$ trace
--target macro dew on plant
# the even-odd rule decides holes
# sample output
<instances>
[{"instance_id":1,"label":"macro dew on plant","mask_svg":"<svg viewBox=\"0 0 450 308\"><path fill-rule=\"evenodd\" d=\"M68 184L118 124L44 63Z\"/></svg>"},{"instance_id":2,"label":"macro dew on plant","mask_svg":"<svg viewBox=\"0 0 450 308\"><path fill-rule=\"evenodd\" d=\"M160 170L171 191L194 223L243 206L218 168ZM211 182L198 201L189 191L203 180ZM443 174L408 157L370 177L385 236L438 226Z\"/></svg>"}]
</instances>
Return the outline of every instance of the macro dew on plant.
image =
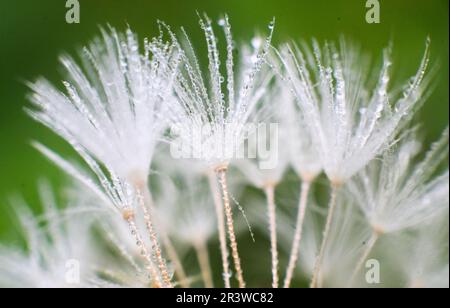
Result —
<instances>
[{"instance_id":1,"label":"macro dew on plant","mask_svg":"<svg viewBox=\"0 0 450 308\"><path fill-rule=\"evenodd\" d=\"M22 197L11 198L23 238L23 246L0 245L0 287L162 288L221 287L323 288L370 287L448 287L448 208L449 204L448 127L427 150L416 115L429 97L438 69L430 63L431 39L424 37L423 55L410 79L399 81L394 72L401 69L392 58L396 44L390 44L378 54L369 54L355 42L343 36L338 42L298 38L288 43L277 43L275 18L246 42L234 37L231 19L226 14L216 20L199 13L199 26L205 42L198 41L193 29L174 27L159 20L159 32L155 37L142 39L129 27L123 33L110 26L100 28L100 34L75 57L64 55L59 59L63 72L58 84L41 77L27 83L30 103L24 112L65 141L78 156L70 158L36 140L31 145L67 175L66 188L61 191L53 189L48 181L41 181L38 190L44 214L34 215ZM254 249L265 265L256 267L250 254ZM250 239L251 244L240 245L241 238Z\"/></svg>"}]
</instances>

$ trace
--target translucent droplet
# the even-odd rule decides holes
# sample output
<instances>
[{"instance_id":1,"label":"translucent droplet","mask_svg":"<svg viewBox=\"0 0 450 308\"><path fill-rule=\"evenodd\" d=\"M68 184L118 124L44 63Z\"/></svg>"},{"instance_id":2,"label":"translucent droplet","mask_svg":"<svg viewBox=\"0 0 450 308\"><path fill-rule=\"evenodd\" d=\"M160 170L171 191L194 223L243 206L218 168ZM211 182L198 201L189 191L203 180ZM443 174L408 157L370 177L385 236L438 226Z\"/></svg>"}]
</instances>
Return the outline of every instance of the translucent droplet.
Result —
<instances>
[{"instance_id":1,"label":"translucent droplet","mask_svg":"<svg viewBox=\"0 0 450 308\"><path fill-rule=\"evenodd\" d=\"M225 19L221 18L223 19L219 19L218 21L218 25L221 26L225 26Z\"/></svg>"},{"instance_id":2,"label":"translucent droplet","mask_svg":"<svg viewBox=\"0 0 450 308\"><path fill-rule=\"evenodd\" d=\"M251 44L253 48L258 49L261 47L262 43L262 42L261 38L257 37L255 37L251 40Z\"/></svg>"}]
</instances>

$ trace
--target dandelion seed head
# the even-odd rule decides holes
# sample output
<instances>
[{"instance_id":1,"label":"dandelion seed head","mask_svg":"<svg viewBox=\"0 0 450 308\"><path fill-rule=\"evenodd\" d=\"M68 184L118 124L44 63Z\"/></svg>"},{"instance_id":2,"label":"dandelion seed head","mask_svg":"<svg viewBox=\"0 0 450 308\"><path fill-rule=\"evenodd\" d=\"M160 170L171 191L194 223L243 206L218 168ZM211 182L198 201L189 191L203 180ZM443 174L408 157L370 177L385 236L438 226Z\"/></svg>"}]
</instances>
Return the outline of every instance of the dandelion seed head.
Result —
<instances>
[{"instance_id":1,"label":"dandelion seed head","mask_svg":"<svg viewBox=\"0 0 450 308\"><path fill-rule=\"evenodd\" d=\"M444 172L439 173L439 167L446 164L448 157L448 127L440 139L434 143L424 159L416 165L412 164L419 152L418 141L413 132L391 150L386 152L381 159L372 162L352 180L347 183L347 189L372 225L386 233L394 232L413 227L425 222L448 209L449 191L449 179L448 164Z\"/></svg>"},{"instance_id":2,"label":"dandelion seed head","mask_svg":"<svg viewBox=\"0 0 450 308\"><path fill-rule=\"evenodd\" d=\"M401 128L410 120L411 116L423 101L428 80L424 79L429 53L428 44L421 64L416 74L405 88L400 98L389 92L391 62L388 48L385 52L383 62L375 88L369 88L367 67L369 67L367 57L358 49L341 40L339 47L332 43L325 43L322 48L317 41L313 41L312 48L305 44L301 45L285 46L279 54L284 69L292 91L296 97L303 114L306 126L310 132L328 178L334 183L344 183L379 154L387 149Z\"/></svg>"},{"instance_id":3,"label":"dandelion seed head","mask_svg":"<svg viewBox=\"0 0 450 308\"><path fill-rule=\"evenodd\" d=\"M231 159L245 138L245 132L244 127L262 94L262 90L268 78L261 73L272 35L272 31L263 47L251 53L251 57L247 52L241 52L242 58L237 66L235 62L234 45L231 33L231 27L227 16L221 21L226 43L226 53L224 65L221 63L217 37L212 26L211 20L206 16L200 18L200 25L205 34L208 57L208 74L201 73L200 62L195 54L193 47L186 32L181 39L172 34L173 42L180 47L182 60L180 67L180 73L174 84L174 89L179 105L172 108L171 121L179 128L177 137L187 144L190 152L201 151L201 160L212 166L228 164ZM205 126L207 133L199 137L194 134L205 131ZM248 60L256 54L256 62ZM223 66L226 74L220 73ZM203 146L206 142L207 146Z\"/></svg>"},{"instance_id":4,"label":"dandelion seed head","mask_svg":"<svg viewBox=\"0 0 450 308\"><path fill-rule=\"evenodd\" d=\"M29 85L33 92L30 99L35 107L27 111L37 120L50 128L67 141L78 151L82 151L107 168L113 170L120 178L127 178L137 173L147 176L155 146L160 139L166 126L165 117L167 101L171 99L171 85L173 77L171 66L175 66L176 58L173 47L154 40L145 44L145 55L141 54L136 36L129 30L122 34L111 28L109 32L102 29L102 36L83 49L81 56L84 66L79 66L72 58L65 56L60 59L66 73L66 80L62 81L66 91L61 91L43 78Z\"/></svg>"}]
</instances>

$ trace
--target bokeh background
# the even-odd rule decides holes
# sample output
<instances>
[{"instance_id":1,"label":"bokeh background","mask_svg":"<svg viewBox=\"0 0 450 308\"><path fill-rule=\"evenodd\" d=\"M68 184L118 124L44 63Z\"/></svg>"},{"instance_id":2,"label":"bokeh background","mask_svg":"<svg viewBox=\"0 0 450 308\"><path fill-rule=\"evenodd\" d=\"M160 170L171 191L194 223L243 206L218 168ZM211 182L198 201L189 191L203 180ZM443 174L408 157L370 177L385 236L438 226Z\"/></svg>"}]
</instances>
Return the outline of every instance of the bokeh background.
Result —
<instances>
[{"instance_id":1,"label":"bokeh background","mask_svg":"<svg viewBox=\"0 0 450 308\"><path fill-rule=\"evenodd\" d=\"M156 35L158 30L156 22L159 18L175 27L184 26L192 35L194 41L203 43L202 33L199 29L196 12L206 12L211 18L217 18L224 13L229 14L232 23L234 36L237 41L248 39L256 30L266 31L268 22L276 16L275 44L291 39L336 39L343 34L362 45L367 52L379 57L383 48L392 39L395 77L399 81L413 74L417 68L424 51L426 37L430 35L432 63L440 66L433 85L435 90L418 116L423 126L423 134L427 143L436 138L448 123L449 92L448 87L449 63L448 36L449 0L381 0L381 24L368 24L365 20L365 0L175 0L80 0L81 12L81 24L67 24L65 20L65 0L42 0L38 1L18 0L0 0L0 240L10 244L18 239L11 216L10 197L19 194L38 210L39 204L36 186L39 179L46 178L58 189L66 180L61 172L33 149L29 143L36 138L49 146L69 155L73 154L63 141L27 117L23 110L27 103L26 97L28 90L24 83L42 75L55 82L61 79L58 68L58 56L65 51L72 54L98 34L98 26L108 24L124 30L128 25L142 37ZM264 242L255 244L251 251L257 251ZM246 261L250 261L257 256L250 255ZM254 263L255 270L258 270L258 263Z\"/></svg>"}]
</instances>

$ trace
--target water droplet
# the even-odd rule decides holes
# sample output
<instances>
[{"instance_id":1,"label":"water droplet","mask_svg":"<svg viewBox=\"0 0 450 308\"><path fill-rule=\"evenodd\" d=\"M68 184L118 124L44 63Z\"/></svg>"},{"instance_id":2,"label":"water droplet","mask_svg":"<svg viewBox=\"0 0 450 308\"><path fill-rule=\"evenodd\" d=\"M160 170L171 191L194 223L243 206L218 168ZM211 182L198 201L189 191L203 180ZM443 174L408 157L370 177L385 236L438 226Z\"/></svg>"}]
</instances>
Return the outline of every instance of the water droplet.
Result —
<instances>
[{"instance_id":1,"label":"water droplet","mask_svg":"<svg viewBox=\"0 0 450 308\"><path fill-rule=\"evenodd\" d=\"M261 38L257 37L255 37L251 40L251 44L253 48L258 49L261 47L262 43L262 42Z\"/></svg>"},{"instance_id":2,"label":"water droplet","mask_svg":"<svg viewBox=\"0 0 450 308\"><path fill-rule=\"evenodd\" d=\"M219 19L218 21L218 25L221 26L225 26L225 19L221 18L223 19Z\"/></svg>"}]
</instances>

